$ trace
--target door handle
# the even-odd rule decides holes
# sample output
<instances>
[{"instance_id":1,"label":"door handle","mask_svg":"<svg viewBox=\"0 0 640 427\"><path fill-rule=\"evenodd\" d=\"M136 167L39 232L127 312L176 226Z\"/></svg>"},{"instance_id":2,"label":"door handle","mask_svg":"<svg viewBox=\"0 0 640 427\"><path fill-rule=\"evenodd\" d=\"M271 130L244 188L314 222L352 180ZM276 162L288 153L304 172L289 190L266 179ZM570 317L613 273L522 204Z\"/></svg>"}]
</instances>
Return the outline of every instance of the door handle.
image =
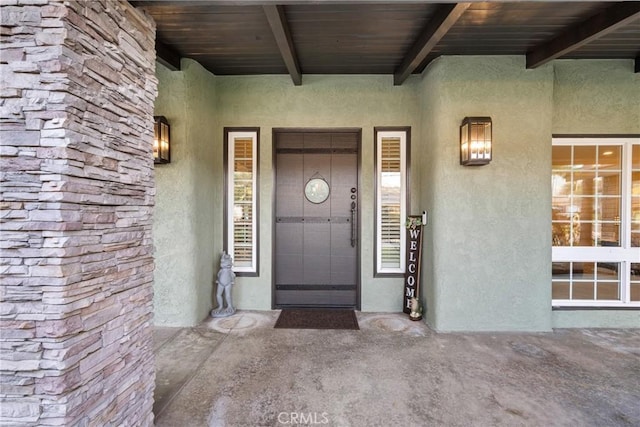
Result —
<instances>
[{"instance_id":1,"label":"door handle","mask_svg":"<svg viewBox=\"0 0 640 427\"><path fill-rule=\"evenodd\" d=\"M351 246L354 247L356 246L357 237L356 218L356 205L355 201L352 201L351 204Z\"/></svg>"}]
</instances>

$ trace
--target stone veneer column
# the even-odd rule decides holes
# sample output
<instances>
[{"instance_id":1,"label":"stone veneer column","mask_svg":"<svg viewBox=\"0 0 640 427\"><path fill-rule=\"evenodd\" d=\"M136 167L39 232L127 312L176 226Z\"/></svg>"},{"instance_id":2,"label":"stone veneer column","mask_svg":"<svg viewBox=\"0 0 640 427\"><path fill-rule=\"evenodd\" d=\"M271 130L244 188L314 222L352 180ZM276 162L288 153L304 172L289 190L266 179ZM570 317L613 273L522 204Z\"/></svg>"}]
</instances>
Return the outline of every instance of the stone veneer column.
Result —
<instances>
[{"instance_id":1,"label":"stone veneer column","mask_svg":"<svg viewBox=\"0 0 640 427\"><path fill-rule=\"evenodd\" d=\"M155 191L152 152L153 106L157 91L154 44L155 26L152 20L125 1L2 0L0 109L2 233L0 315L2 325L0 355L0 425L153 425L154 363L151 326L153 268L151 226Z\"/></svg>"}]
</instances>

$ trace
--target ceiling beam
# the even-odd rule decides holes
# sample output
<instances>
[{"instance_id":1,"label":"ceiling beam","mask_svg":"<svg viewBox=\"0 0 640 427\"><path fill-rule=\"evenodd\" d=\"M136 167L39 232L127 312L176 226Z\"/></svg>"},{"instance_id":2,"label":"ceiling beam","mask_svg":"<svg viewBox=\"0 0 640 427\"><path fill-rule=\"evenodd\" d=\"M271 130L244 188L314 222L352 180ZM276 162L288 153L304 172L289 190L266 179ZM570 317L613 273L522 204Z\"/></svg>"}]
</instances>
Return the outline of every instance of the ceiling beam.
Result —
<instances>
[{"instance_id":1,"label":"ceiling beam","mask_svg":"<svg viewBox=\"0 0 640 427\"><path fill-rule=\"evenodd\" d=\"M623 26L636 19L640 18L640 2L621 2L609 7L598 14L584 21L569 27L565 32L551 40L533 48L526 56L526 67L530 69L538 67L581 47L588 43L601 37Z\"/></svg>"},{"instance_id":2,"label":"ceiling beam","mask_svg":"<svg viewBox=\"0 0 640 427\"><path fill-rule=\"evenodd\" d=\"M268 21L287 69L295 86L302 85L302 77L297 57L291 36L289 26L284 11L284 7L280 5L265 5L263 8Z\"/></svg>"},{"instance_id":3,"label":"ceiling beam","mask_svg":"<svg viewBox=\"0 0 640 427\"><path fill-rule=\"evenodd\" d=\"M436 11L404 58L401 64L394 73L394 85L400 85L417 69L427 56L466 10L472 4L468 2L463 3L447 4L439 6Z\"/></svg>"},{"instance_id":4,"label":"ceiling beam","mask_svg":"<svg viewBox=\"0 0 640 427\"><path fill-rule=\"evenodd\" d=\"M155 43L156 55L156 60L168 68L172 71L180 71L181 67L181 55L177 51L158 40L157 39Z\"/></svg>"}]
</instances>

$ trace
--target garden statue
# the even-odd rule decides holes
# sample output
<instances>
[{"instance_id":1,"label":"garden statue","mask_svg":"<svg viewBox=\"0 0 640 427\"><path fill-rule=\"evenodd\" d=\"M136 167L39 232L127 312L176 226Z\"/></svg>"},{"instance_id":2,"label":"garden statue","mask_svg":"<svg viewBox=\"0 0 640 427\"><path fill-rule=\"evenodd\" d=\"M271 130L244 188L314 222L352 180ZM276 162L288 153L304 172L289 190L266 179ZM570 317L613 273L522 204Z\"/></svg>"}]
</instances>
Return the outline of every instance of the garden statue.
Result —
<instances>
[{"instance_id":1,"label":"garden statue","mask_svg":"<svg viewBox=\"0 0 640 427\"><path fill-rule=\"evenodd\" d=\"M220 262L220 269L217 275L217 308L211 311L211 317L225 317L235 314L235 309L232 303L232 286L235 280L235 275L232 269L233 261L231 256L225 252L223 252ZM223 303L223 294L226 301L226 309Z\"/></svg>"}]
</instances>

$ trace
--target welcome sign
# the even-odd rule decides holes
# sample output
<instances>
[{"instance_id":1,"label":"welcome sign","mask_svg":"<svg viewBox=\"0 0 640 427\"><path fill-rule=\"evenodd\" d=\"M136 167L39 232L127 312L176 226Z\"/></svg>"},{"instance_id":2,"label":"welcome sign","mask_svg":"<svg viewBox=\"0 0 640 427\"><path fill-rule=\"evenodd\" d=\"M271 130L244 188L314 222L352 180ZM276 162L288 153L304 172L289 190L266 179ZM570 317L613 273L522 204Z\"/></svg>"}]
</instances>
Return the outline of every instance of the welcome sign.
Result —
<instances>
[{"instance_id":1,"label":"welcome sign","mask_svg":"<svg viewBox=\"0 0 640 427\"><path fill-rule=\"evenodd\" d=\"M405 277L403 313L411 313L411 298L419 298L420 263L421 257L423 222L423 216L408 216L406 225L407 231L406 270Z\"/></svg>"}]
</instances>

